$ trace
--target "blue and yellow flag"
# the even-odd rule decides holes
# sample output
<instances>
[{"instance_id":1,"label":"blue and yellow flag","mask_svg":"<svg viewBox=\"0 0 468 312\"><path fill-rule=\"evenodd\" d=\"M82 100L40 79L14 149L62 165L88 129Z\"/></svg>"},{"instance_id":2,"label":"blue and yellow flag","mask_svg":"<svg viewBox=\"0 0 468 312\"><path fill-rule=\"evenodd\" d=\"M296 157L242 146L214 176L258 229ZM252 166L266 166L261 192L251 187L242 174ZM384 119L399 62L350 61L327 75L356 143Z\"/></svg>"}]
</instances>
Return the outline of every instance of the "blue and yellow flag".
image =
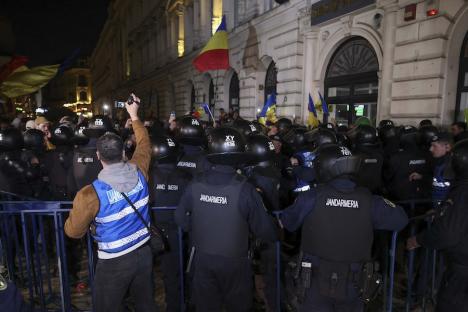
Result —
<instances>
[{"instance_id":1,"label":"blue and yellow flag","mask_svg":"<svg viewBox=\"0 0 468 312\"><path fill-rule=\"evenodd\" d=\"M276 123L277 122L276 111L276 93L274 92L268 96L267 100L260 113L258 116L258 121L264 125L266 125L267 120L268 121L272 123Z\"/></svg>"},{"instance_id":2,"label":"blue and yellow flag","mask_svg":"<svg viewBox=\"0 0 468 312\"><path fill-rule=\"evenodd\" d=\"M307 125L313 128L314 128L318 127L319 123L318 119L317 118L317 114L313 100L311 94L309 93L308 112L309 112L308 116Z\"/></svg>"}]
</instances>

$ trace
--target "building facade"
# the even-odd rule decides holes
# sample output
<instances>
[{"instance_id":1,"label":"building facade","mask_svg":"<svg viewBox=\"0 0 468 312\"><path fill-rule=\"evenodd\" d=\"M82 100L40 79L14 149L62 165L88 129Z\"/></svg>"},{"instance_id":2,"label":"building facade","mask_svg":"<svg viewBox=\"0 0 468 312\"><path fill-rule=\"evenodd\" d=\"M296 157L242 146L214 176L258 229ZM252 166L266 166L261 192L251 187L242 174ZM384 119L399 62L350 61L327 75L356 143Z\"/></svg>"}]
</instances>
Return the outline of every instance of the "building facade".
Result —
<instances>
[{"instance_id":1,"label":"building facade","mask_svg":"<svg viewBox=\"0 0 468 312\"><path fill-rule=\"evenodd\" d=\"M102 112L104 107L113 107L113 101L126 99L129 92L134 92L142 98L147 116L166 119L172 110L181 115L204 103L209 103L217 114L219 108L239 110L242 117L252 120L262 107L268 95L277 92L277 114L302 121L307 118L307 106L309 93L318 102L320 92L329 105L331 120L341 124L352 123L358 116L367 116L374 122L389 118L409 125L427 117L437 124L447 124L457 119L462 120L464 110L468 108L468 0L324 0L318 1L296 0L284 1L262 0L166 0L162 1L136 0L113 0L109 6L109 15L91 60L94 112ZM217 28L223 14L227 16L231 69L198 73L192 65L192 61Z\"/></svg>"},{"instance_id":2,"label":"building facade","mask_svg":"<svg viewBox=\"0 0 468 312\"><path fill-rule=\"evenodd\" d=\"M63 72L63 74L51 80L44 89L43 92L44 101L51 107L66 107L77 113L88 117L92 117L92 99L91 76L88 59L78 59L72 66Z\"/></svg>"}]
</instances>

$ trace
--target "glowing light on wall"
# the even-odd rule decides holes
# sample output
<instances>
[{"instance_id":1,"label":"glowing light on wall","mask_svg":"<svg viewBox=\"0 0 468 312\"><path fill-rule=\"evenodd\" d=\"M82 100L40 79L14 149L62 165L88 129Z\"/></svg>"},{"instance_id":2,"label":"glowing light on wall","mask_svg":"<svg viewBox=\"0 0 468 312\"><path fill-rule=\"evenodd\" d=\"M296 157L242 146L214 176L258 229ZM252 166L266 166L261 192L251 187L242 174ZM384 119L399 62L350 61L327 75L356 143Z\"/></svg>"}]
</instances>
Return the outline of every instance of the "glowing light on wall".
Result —
<instances>
[{"instance_id":1,"label":"glowing light on wall","mask_svg":"<svg viewBox=\"0 0 468 312\"><path fill-rule=\"evenodd\" d=\"M221 22L223 12L222 11L222 0L212 0L212 33L213 35L216 31L218 27Z\"/></svg>"}]
</instances>

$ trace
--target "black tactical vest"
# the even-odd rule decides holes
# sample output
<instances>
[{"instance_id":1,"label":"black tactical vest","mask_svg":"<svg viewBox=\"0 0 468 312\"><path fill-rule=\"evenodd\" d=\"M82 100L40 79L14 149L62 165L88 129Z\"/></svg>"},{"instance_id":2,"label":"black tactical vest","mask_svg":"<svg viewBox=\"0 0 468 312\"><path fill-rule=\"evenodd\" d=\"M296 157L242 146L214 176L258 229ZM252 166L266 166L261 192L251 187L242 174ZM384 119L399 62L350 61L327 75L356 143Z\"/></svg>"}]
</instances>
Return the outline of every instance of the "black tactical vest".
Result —
<instances>
[{"instance_id":1,"label":"black tactical vest","mask_svg":"<svg viewBox=\"0 0 468 312\"><path fill-rule=\"evenodd\" d=\"M373 227L371 214L372 204L372 194L364 188L358 187L349 192L342 192L328 185L322 185L317 188L317 194L315 208L305 219L302 229L302 239L301 248L304 253L332 261L349 262L359 262L369 260L371 256L371 248L373 240Z\"/></svg>"},{"instance_id":2,"label":"black tactical vest","mask_svg":"<svg viewBox=\"0 0 468 312\"><path fill-rule=\"evenodd\" d=\"M381 191L383 182L382 179L382 175L383 163L384 159L383 154L377 151L372 152L363 152L358 154L361 158L361 163L359 172L357 175L357 181L359 185L367 188L373 193Z\"/></svg>"},{"instance_id":3,"label":"black tactical vest","mask_svg":"<svg viewBox=\"0 0 468 312\"><path fill-rule=\"evenodd\" d=\"M249 230L247 221L241 215L239 209L239 197L242 196L241 190L246 180L236 174L228 185L214 185L204 182L203 176L197 176L195 181L192 185L193 202L192 211L192 227L193 241L195 246L198 251L208 254L229 257L246 257L248 250L248 242Z\"/></svg>"},{"instance_id":4,"label":"black tactical vest","mask_svg":"<svg viewBox=\"0 0 468 312\"><path fill-rule=\"evenodd\" d=\"M44 161L46 166L48 169L49 184L49 188L51 192L52 199L57 200L67 200L69 195L67 180L68 175L68 171L71 170L72 162L72 151L64 149L55 149L57 150L52 150L46 153Z\"/></svg>"},{"instance_id":5,"label":"black tactical vest","mask_svg":"<svg viewBox=\"0 0 468 312\"><path fill-rule=\"evenodd\" d=\"M177 164L177 167L181 170L188 173L193 177L203 172L207 169L207 161L205 155L201 153L196 153L198 154L184 154L180 159Z\"/></svg>"},{"instance_id":6,"label":"black tactical vest","mask_svg":"<svg viewBox=\"0 0 468 312\"><path fill-rule=\"evenodd\" d=\"M253 168L249 177L249 181L257 188L261 189L261 195L266 208L270 211L276 211L280 209L279 204L279 192L280 180L281 176L279 171L276 167L270 166L272 167L257 167Z\"/></svg>"},{"instance_id":7,"label":"black tactical vest","mask_svg":"<svg viewBox=\"0 0 468 312\"><path fill-rule=\"evenodd\" d=\"M153 207L176 207L179 203L181 196L182 196L187 185L191 179L190 175L176 168L170 171L162 170L156 166L151 169L150 176L150 196ZM157 223L174 223L173 210L155 210L154 216Z\"/></svg>"},{"instance_id":8,"label":"black tactical vest","mask_svg":"<svg viewBox=\"0 0 468 312\"><path fill-rule=\"evenodd\" d=\"M89 184L96 180L99 173L102 169L102 166L96 155L96 148L88 148L79 148L74 151L73 158L73 174L75 181L76 186L78 190Z\"/></svg>"}]
</instances>

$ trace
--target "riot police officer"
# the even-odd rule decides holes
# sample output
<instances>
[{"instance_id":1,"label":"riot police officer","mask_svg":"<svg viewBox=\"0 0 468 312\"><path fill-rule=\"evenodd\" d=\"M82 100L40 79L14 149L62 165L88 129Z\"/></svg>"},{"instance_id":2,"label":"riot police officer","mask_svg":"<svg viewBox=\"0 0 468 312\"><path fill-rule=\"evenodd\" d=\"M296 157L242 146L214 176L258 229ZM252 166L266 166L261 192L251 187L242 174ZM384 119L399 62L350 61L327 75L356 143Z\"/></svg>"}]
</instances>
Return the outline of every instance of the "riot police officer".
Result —
<instances>
[{"instance_id":1,"label":"riot police officer","mask_svg":"<svg viewBox=\"0 0 468 312\"><path fill-rule=\"evenodd\" d=\"M280 197L281 191L280 185L281 177L281 173L273 164L272 159L274 158L275 150L274 146L271 140L267 136L257 134L249 137L247 143L247 148L254 158L250 166L245 167L243 170L249 182L253 184L260 193L266 208L269 212L278 211L281 203ZM276 274L276 251L274 243L263 242L256 245L259 256L265 287L264 289L267 305L270 311L278 311L276 292L277 287ZM280 301L284 305L284 299ZM280 294L285 294L282 290Z\"/></svg>"},{"instance_id":2,"label":"riot police officer","mask_svg":"<svg viewBox=\"0 0 468 312\"><path fill-rule=\"evenodd\" d=\"M411 126L405 126L400 131L400 149L396 154L392 155L384 167L384 173L385 185L388 192L392 199L397 200L405 200L417 198L428 198L430 191L430 179L426 178L432 174L428 163L427 154L418 147L418 136L417 129ZM418 175L423 176L423 179L418 179Z\"/></svg>"},{"instance_id":3,"label":"riot police officer","mask_svg":"<svg viewBox=\"0 0 468 312\"><path fill-rule=\"evenodd\" d=\"M361 164L359 172L357 175L357 180L358 184L369 189L373 193L381 194L383 185L382 176L382 172L384 157L377 135L376 129L368 125L362 125L357 128L357 133L354 142L354 152L356 155L361 157Z\"/></svg>"},{"instance_id":4,"label":"riot police officer","mask_svg":"<svg viewBox=\"0 0 468 312\"><path fill-rule=\"evenodd\" d=\"M44 161L45 165L48 169L49 181L49 186L52 198L51 199L60 201L67 200L71 200L69 194L67 177L72 167L72 157L73 153L72 140L74 133L70 127L64 125L60 125L52 131L52 135L50 140L55 147L56 148L47 152Z\"/></svg>"},{"instance_id":5,"label":"riot police officer","mask_svg":"<svg viewBox=\"0 0 468 312\"><path fill-rule=\"evenodd\" d=\"M46 148L46 143L43 132L37 129L28 129L23 135L24 145L24 149L22 153L22 159L27 165L32 174L31 178L28 181L32 189L32 197L45 200L50 198L49 179L48 169L45 163Z\"/></svg>"},{"instance_id":6,"label":"riot police officer","mask_svg":"<svg viewBox=\"0 0 468 312\"><path fill-rule=\"evenodd\" d=\"M182 118L179 124L179 129L176 138L181 147L181 155L177 163L177 167L189 173L193 177L199 173L204 171L208 166L206 161L204 147L206 141L203 128L199 120L189 116L187 116Z\"/></svg>"},{"instance_id":7,"label":"riot police officer","mask_svg":"<svg viewBox=\"0 0 468 312\"><path fill-rule=\"evenodd\" d=\"M176 167L178 152L178 147L174 139L168 136L154 136L151 138L152 144L152 162L149 175L150 179L150 201L154 207L176 207L187 185L191 179L190 174ZM180 311L180 287L179 256L178 229L175 223L173 210L153 210L153 218L158 225L166 232L170 246L170 250L164 254L160 256L162 276L165 288L166 311Z\"/></svg>"},{"instance_id":8,"label":"riot police officer","mask_svg":"<svg viewBox=\"0 0 468 312\"><path fill-rule=\"evenodd\" d=\"M455 145L453 149L451 162L455 173L455 179L447 200L442 205L435 220L430 228L414 237L409 238L407 242L407 249L413 249L421 246L430 249L435 249L443 251L446 257L447 266L438 294L436 311L441 312L449 311L458 312L465 311L468 304L468 296L466 291L468 285L468 215L466 212L466 207L468 200L468 192L466 191L468 187L468 140L462 140Z\"/></svg>"},{"instance_id":9,"label":"riot police officer","mask_svg":"<svg viewBox=\"0 0 468 312\"><path fill-rule=\"evenodd\" d=\"M30 173L28 172L26 164L21 159L21 149L24 143L21 131L13 127L0 131L0 170L4 175L4 181L0 187L0 191L5 191L14 193L18 195L28 196L32 196L32 190L28 182L27 178Z\"/></svg>"},{"instance_id":10,"label":"riot police officer","mask_svg":"<svg viewBox=\"0 0 468 312\"><path fill-rule=\"evenodd\" d=\"M276 235L274 226L264 207L261 197L252 185L246 181L246 178L236 173L235 165L248 161L249 156L245 151L245 141L240 133L235 128L215 128L208 137L208 160L214 164L210 169L195 177L191 184L187 188L176 211L176 222L186 230L190 230L193 238L194 262L194 272L193 287L196 311L221 311L223 306L229 311L250 311L252 306L253 281L250 261L248 254L249 231L253 232L255 236L271 242L275 241Z\"/></svg>"},{"instance_id":11,"label":"riot police officer","mask_svg":"<svg viewBox=\"0 0 468 312\"><path fill-rule=\"evenodd\" d=\"M96 179L98 174L102 170L102 166L97 158L96 151L96 142L98 138L107 132L113 131L112 124L107 116L99 115L95 115L89 122L86 128L78 128L75 134L75 144L79 145L74 151L73 155L72 174L73 178L69 180L69 190L73 196L78 190L91 183ZM82 137L85 135L88 139Z\"/></svg>"},{"instance_id":12,"label":"riot police officer","mask_svg":"<svg viewBox=\"0 0 468 312\"><path fill-rule=\"evenodd\" d=\"M383 198L372 194L367 189L358 186L350 179L359 169L360 158L352 155L348 148L330 144L319 148L315 163L319 185L307 192L301 193L293 205L285 209L281 217L282 225L291 232L302 226L302 232L300 268L301 284L303 288L303 301L299 311L361 311L363 303L359 298L358 290L362 285L356 285L363 271L363 267L369 268L374 229L393 230L401 230L407 223L408 219L403 209ZM367 271L367 276L374 272Z\"/></svg>"}]
</instances>

